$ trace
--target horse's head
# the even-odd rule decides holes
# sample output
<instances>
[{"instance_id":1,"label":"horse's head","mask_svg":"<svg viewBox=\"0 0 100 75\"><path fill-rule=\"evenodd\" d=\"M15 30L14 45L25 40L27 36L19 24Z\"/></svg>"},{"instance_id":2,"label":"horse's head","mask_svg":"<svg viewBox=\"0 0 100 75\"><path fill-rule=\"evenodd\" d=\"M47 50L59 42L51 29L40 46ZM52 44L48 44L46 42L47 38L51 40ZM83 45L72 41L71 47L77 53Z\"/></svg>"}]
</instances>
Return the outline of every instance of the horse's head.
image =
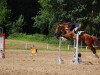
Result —
<instances>
[{"instance_id":1,"label":"horse's head","mask_svg":"<svg viewBox=\"0 0 100 75\"><path fill-rule=\"evenodd\" d=\"M65 33L66 35L66 30L68 27L67 22L66 24L64 23L60 24L58 24L56 28L55 35L58 39L60 37L63 36Z\"/></svg>"}]
</instances>

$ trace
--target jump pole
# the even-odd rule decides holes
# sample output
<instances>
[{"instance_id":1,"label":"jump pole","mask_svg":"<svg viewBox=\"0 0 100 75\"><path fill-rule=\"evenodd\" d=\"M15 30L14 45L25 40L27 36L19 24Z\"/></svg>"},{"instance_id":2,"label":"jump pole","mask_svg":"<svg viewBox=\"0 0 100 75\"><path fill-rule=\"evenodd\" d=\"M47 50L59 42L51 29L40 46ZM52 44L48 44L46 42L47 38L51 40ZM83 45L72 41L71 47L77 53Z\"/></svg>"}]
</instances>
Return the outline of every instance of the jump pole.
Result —
<instances>
[{"instance_id":1,"label":"jump pole","mask_svg":"<svg viewBox=\"0 0 100 75\"><path fill-rule=\"evenodd\" d=\"M0 58L5 58L5 34L3 34L3 29L4 28L0 27Z\"/></svg>"},{"instance_id":2,"label":"jump pole","mask_svg":"<svg viewBox=\"0 0 100 75\"><path fill-rule=\"evenodd\" d=\"M63 60L61 58L61 48L62 38L60 36L59 41L59 52L58 56L57 61L58 64L62 64L63 62Z\"/></svg>"},{"instance_id":3,"label":"jump pole","mask_svg":"<svg viewBox=\"0 0 100 75\"><path fill-rule=\"evenodd\" d=\"M74 41L74 56L73 63L78 64L79 63L78 50L78 44L79 38L79 34L77 33L76 35L76 39Z\"/></svg>"},{"instance_id":4,"label":"jump pole","mask_svg":"<svg viewBox=\"0 0 100 75\"><path fill-rule=\"evenodd\" d=\"M79 34L77 32L76 39L76 47L75 58L76 58L75 63L79 63L78 58L78 46Z\"/></svg>"}]
</instances>

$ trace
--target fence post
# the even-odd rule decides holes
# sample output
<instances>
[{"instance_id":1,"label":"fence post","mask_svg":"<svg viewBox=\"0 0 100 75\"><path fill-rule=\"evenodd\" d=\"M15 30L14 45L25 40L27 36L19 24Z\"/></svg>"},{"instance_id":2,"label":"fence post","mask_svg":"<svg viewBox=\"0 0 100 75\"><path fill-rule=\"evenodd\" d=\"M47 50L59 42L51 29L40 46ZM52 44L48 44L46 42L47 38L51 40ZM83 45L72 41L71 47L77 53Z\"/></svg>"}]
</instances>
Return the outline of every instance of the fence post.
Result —
<instances>
[{"instance_id":1,"label":"fence post","mask_svg":"<svg viewBox=\"0 0 100 75\"><path fill-rule=\"evenodd\" d=\"M68 51L70 49L70 45L68 45Z\"/></svg>"},{"instance_id":2,"label":"fence post","mask_svg":"<svg viewBox=\"0 0 100 75\"><path fill-rule=\"evenodd\" d=\"M25 49L28 49L28 43L25 44Z\"/></svg>"},{"instance_id":3,"label":"fence post","mask_svg":"<svg viewBox=\"0 0 100 75\"><path fill-rule=\"evenodd\" d=\"M47 43L47 51L49 49L49 45Z\"/></svg>"}]
</instances>

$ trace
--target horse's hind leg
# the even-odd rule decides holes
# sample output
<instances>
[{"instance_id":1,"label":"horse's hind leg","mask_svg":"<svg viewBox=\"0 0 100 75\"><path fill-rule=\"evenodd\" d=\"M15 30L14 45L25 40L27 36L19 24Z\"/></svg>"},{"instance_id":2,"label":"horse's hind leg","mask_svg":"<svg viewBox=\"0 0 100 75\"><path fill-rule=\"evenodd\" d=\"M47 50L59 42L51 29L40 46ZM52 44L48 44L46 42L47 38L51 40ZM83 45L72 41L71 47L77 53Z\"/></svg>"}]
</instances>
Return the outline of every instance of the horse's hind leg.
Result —
<instances>
[{"instance_id":1,"label":"horse's hind leg","mask_svg":"<svg viewBox=\"0 0 100 75\"><path fill-rule=\"evenodd\" d=\"M96 49L92 46L90 46L91 50L96 57L99 58L98 54L96 53Z\"/></svg>"}]
</instances>

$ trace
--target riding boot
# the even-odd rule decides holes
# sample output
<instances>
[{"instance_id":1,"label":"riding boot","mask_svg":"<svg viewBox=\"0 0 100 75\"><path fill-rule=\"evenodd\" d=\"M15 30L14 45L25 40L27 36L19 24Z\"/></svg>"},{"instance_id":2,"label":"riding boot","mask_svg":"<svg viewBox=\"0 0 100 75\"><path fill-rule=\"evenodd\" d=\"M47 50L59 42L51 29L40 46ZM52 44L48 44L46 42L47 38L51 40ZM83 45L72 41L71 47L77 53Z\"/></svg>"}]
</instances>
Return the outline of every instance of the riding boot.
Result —
<instances>
[{"instance_id":1,"label":"riding boot","mask_svg":"<svg viewBox=\"0 0 100 75\"><path fill-rule=\"evenodd\" d=\"M74 33L77 34L79 30L77 26L74 30Z\"/></svg>"}]
</instances>

